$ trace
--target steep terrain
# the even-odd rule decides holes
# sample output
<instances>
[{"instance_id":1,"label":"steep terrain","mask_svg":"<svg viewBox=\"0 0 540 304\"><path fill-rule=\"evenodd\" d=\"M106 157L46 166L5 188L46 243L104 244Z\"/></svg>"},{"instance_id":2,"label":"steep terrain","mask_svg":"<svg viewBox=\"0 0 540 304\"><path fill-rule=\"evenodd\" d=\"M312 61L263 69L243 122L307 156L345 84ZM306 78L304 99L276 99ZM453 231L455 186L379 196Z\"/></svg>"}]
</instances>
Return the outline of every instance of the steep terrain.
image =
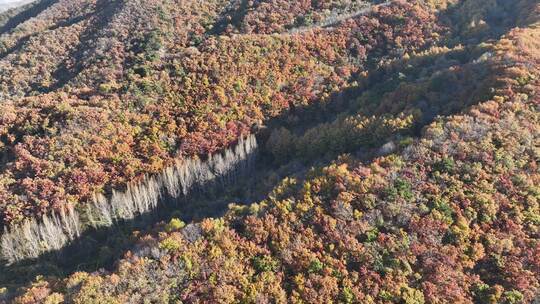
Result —
<instances>
[{"instance_id":1,"label":"steep terrain","mask_svg":"<svg viewBox=\"0 0 540 304\"><path fill-rule=\"evenodd\" d=\"M528 303L540 300L540 179L539 168L540 6L535 0L505 1L454 0L450 1L182 1L166 0L142 1L44 0L0 18L0 119L2 255L6 262L2 282L5 301L21 303ZM130 226L137 217L160 210L174 210L160 223ZM89 255L68 255L87 245L74 245L63 253L64 246L93 239ZM122 232L104 237L101 227ZM213 210L232 202L224 215ZM123 236L122 246L113 250L110 245ZM73 257L75 265L60 261Z\"/></svg>"},{"instance_id":2,"label":"steep terrain","mask_svg":"<svg viewBox=\"0 0 540 304\"><path fill-rule=\"evenodd\" d=\"M1 81L5 102L1 103L3 167L0 192L3 224L17 231L24 228L28 218L41 217L51 213L83 208L98 192L108 197L114 189L121 190L128 184L143 179L145 174L157 174L178 160L219 152L248 134L262 122L291 108L299 108L316 102L329 103L333 95L352 85L351 76L364 70L369 61L390 60L408 50L424 48L435 43L440 29L433 14L424 7L405 3L379 7L369 14L331 29L319 29L295 35L285 33L273 35L245 34L228 36L214 35L210 29L221 14L227 14L231 6L220 2L182 2L180 7L171 2L87 2L59 1L46 7L39 4L6 23L2 42L5 50L0 65L4 71ZM34 18L24 21L25 13L35 14L38 9L44 9ZM409 17L396 21L403 14Z\"/></svg>"}]
</instances>

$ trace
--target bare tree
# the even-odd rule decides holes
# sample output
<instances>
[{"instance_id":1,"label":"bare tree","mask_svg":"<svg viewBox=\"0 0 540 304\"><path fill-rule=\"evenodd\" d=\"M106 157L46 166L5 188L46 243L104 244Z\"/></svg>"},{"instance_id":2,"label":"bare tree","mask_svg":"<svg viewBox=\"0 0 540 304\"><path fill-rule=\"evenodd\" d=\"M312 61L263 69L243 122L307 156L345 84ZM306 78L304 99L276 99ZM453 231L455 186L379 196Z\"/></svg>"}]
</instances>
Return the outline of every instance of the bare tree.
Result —
<instances>
[{"instance_id":1,"label":"bare tree","mask_svg":"<svg viewBox=\"0 0 540 304\"><path fill-rule=\"evenodd\" d=\"M48 215L44 215L41 220L31 219L18 226L5 231L1 239L2 246L1 251L2 257L10 263L26 258L35 258L48 251L61 249L67 243L80 235L80 225L78 213L71 207L66 208L66 210L62 210L58 213L53 213Z\"/></svg>"}]
</instances>

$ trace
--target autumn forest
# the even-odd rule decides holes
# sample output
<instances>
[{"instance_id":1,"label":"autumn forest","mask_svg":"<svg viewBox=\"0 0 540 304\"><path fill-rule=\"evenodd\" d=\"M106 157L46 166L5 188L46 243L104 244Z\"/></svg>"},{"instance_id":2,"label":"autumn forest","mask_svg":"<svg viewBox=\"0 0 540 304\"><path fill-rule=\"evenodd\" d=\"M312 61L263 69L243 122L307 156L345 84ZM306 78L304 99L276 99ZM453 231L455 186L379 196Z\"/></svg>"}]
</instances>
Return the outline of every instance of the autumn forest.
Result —
<instances>
[{"instance_id":1,"label":"autumn forest","mask_svg":"<svg viewBox=\"0 0 540 304\"><path fill-rule=\"evenodd\" d=\"M0 303L404 303L540 303L540 2L533 0L40 0L21 3L0 13Z\"/></svg>"}]
</instances>

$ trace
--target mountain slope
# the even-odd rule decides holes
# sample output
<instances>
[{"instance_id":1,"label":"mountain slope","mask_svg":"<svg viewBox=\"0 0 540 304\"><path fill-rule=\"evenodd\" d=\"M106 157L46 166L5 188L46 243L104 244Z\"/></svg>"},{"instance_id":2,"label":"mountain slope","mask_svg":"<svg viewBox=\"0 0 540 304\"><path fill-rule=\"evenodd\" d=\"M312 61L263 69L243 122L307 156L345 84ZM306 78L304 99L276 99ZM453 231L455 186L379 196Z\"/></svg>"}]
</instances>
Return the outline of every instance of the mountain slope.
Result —
<instances>
[{"instance_id":1,"label":"mountain slope","mask_svg":"<svg viewBox=\"0 0 540 304\"><path fill-rule=\"evenodd\" d=\"M531 68L538 73L538 39L540 34L535 28L514 31L494 46L494 62L504 59L507 63L498 76L504 83L494 98L455 116L437 121L427 128L420 139L399 153L364 164L349 156L342 157L330 166L315 170L303 181L287 179L259 204L244 207L236 206L222 219L206 220L197 225L183 228L174 221L156 229L156 233L143 237L133 251L127 254L113 274L77 273L64 281L38 282L19 300L23 302L45 295L52 299L65 299L69 301L141 302L145 300L160 302L322 302L399 303L494 302L509 303L530 302L538 297L540 272L538 229L538 153L532 148L539 138L539 115L538 74L530 74ZM529 81L514 81L525 76Z\"/></svg>"},{"instance_id":2,"label":"mountain slope","mask_svg":"<svg viewBox=\"0 0 540 304\"><path fill-rule=\"evenodd\" d=\"M250 132L252 127L293 107L301 107L319 100L330 101L333 94L349 86L350 75L360 72L368 60L375 61L398 56L393 45L399 45L401 52L425 47L435 42L437 26L433 14L420 5L397 4L390 7L382 6L355 22L344 23L334 29L319 29L301 34L216 36L206 32L226 5L220 2L183 2L179 8L171 2L87 2L57 1L37 16L6 31L2 38L5 51L0 63L4 71L3 78L2 128L3 182L0 190L2 221L7 226L24 223L25 219L72 207L79 208L97 193L107 195L148 174L156 174L175 161L222 150ZM409 16L404 23L393 20L399 13ZM324 49L323 45L333 45L335 49ZM259 66L258 73L253 72L253 65ZM363 43L354 37L362 35Z\"/></svg>"},{"instance_id":3,"label":"mountain slope","mask_svg":"<svg viewBox=\"0 0 540 304\"><path fill-rule=\"evenodd\" d=\"M370 4L351 1L58 1L21 17L3 25L1 66L4 70L1 111L2 168L0 189L4 228L3 242L14 235L22 241L3 257L13 262L0 277L6 286L5 297L17 303L185 303L334 303L529 303L540 297L540 228L538 152L539 135L540 7L536 1L396 1ZM74 258L75 266L60 261L72 257L59 250L65 244L56 239L43 239L48 220L64 212L76 212L86 238L102 240L85 210L94 205L104 210L112 230L127 230L102 243L92 243L88 256ZM139 203L155 196L156 208L183 203L163 223L134 228L116 211L130 206L126 195ZM250 134L255 134L259 148L256 167L248 166L247 181L236 177L246 173L235 167L223 176L219 159L248 152L234 147ZM170 197L192 172L201 181L191 195ZM222 202L231 203L226 214L215 219L208 218ZM192 163L210 164L212 181L200 169L189 169ZM128 252L108 247L125 235ZM68 234L71 226L60 223L58 232ZM28 239L39 244L27 255ZM143 216L148 209L136 209L130 214ZM32 220L39 228L23 229Z\"/></svg>"}]
</instances>

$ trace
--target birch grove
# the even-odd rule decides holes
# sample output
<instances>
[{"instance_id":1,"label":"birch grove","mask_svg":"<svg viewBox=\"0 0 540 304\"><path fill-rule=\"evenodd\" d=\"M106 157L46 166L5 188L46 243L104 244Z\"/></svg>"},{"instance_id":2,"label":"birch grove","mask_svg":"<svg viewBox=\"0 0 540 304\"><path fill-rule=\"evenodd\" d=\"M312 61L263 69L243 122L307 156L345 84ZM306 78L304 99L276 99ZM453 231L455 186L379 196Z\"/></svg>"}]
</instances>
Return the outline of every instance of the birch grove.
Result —
<instances>
[{"instance_id":1,"label":"birch grove","mask_svg":"<svg viewBox=\"0 0 540 304\"><path fill-rule=\"evenodd\" d=\"M113 190L109 198L100 193L96 193L91 202L87 204L78 211L70 207L55 213L43 216L40 220L32 219L27 221L22 224L5 230L1 238L1 257L10 264L25 259L38 257L44 253L62 248L71 241L79 237L84 229L90 227L98 228L111 226L119 220L131 220L137 216L145 214L156 208L161 200L167 196L175 200L190 195L192 191L205 193L209 188L216 189L221 189L235 182L239 176L248 172L252 167L257 146L257 142L254 134L239 140L238 144L220 153L209 155L205 162L198 157L176 161L174 165L167 168L161 173L155 176L145 176L140 182L128 184L125 190ZM84 224L81 219L85 219Z\"/></svg>"}]
</instances>

